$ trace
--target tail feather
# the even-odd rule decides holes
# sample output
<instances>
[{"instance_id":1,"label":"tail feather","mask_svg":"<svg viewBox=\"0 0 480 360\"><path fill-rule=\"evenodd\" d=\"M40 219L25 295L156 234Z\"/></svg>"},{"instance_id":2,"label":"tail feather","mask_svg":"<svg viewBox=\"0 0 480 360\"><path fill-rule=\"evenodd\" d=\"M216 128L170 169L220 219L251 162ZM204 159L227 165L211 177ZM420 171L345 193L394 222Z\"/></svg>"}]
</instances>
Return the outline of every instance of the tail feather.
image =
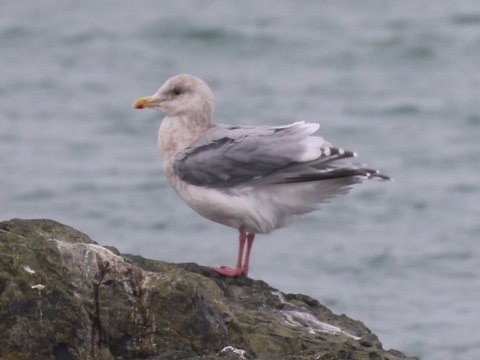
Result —
<instances>
[{"instance_id":1,"label":"tail feather","mask_svg":"<svg viewBox=\"0 0 480 360\"><path fill-rule=\"evenodd\" d=\"M335 168L326 171L322 171L311 173L301 174L296 176L290 177L285 178L281 183L295 183L317 181L336 179L344 178L349 177L362 177L374 179L385 180L391 180L388 176L381 174L378 170L369 168Z\"/></svg>"}]
</instances>

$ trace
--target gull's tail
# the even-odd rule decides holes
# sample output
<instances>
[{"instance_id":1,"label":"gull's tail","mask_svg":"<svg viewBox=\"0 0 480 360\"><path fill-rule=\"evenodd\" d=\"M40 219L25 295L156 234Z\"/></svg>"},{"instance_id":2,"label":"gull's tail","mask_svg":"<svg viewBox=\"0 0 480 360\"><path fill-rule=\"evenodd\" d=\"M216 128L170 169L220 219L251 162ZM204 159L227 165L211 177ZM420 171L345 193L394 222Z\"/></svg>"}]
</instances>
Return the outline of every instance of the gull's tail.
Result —
<instances>
[{"instance_id":1,"label":"gull's tail","mask_svg":"<svg viewBox=\"0 0 480 360\"><path fill-rule=\"evenodd\" d=\"M367 179L375 179L387 181L391 178L379 172L381 171L375 169L367 168L335 168L322 171L311 173L300 174L296 176L292 177L288 177L284 179L283 183L295 183L315 181L319 181L336 179L352 177L363 177Z\"/></svg>"}]
</instances>

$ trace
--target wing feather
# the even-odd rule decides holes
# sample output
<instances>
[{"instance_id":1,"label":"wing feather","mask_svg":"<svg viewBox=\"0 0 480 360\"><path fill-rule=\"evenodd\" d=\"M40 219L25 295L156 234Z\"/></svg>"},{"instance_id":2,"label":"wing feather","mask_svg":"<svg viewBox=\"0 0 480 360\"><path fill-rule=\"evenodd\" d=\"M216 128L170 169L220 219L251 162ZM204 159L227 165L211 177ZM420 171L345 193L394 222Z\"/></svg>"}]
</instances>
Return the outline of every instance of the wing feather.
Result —
<instances>
[{"instance_id":1,"label":"wing feather","mask_svg":"<svg viewBox=\"0 0 480 360\"><path fill-rule=\"evenodd\" d=\"M224 188L252 184L274 184L316 181L345 177L377 175L375 170L359 168L339 167L336 161L355 156L355 153L334 147L319 136L310 136L319 128L318 124L302 122L298 122L286 126L270 127L238 127L216 126L196 140L186 149L175 156L173 167L177 176L184 181L193 185L217 188Z\"/></svg>"}]
</instances>

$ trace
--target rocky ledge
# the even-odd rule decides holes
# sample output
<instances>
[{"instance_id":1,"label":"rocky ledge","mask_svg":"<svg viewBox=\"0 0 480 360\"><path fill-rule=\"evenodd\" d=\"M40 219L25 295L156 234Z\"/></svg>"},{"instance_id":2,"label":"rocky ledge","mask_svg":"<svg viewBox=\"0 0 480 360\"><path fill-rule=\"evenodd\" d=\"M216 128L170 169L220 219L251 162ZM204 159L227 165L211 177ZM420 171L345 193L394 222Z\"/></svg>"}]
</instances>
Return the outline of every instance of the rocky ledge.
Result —
<instances>
[{"instance_id":1,"label":"rocky ledge","mask_svg":"<svg viewBox=\"0 0 480 360\"><path fill-rule=\"evenodd\" d=\"M0 222L0 359L7 359L271 359L316 359L320 360L347 359L412 359L395 350L384 351L377 337L360 322L341 315L336 315L311 297L295 294L284 294L262 282L248 278L232 279L220 277L207 268L194 264L172 264L119 253L116 249L99 245L79 231L51 220L13 220Z\"/></svg>"}]
</instances>

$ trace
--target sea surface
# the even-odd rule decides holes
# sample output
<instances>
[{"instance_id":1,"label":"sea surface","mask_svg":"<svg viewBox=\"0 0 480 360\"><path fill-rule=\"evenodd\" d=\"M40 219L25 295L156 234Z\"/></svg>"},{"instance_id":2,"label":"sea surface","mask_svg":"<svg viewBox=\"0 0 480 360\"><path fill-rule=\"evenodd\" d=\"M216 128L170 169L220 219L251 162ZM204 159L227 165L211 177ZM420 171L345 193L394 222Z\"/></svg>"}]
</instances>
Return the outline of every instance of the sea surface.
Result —
<instances>
[{"instance_id":1,"label":"sea surface","mask_svg":"<svg viewBox=\"0 0 480 360\"><path fill-rule=\"evenodd\" d=\"M172 262L195 262L205 265L233 264L237 246L237 231L196 216L166 184L156 144L157 131L162 114L155 111L134 111L130 104L139 96L152 94L170 75L187 72L203 78L216 93L216 121L231 124L283 124L301 120L320 122L320 134L336 145L359 152L359 160L394 177L394 183L368 182L281 230L257 238L252 255L250 277L263 280L285 292L304 293L315 297L335 311L363 321L380 339L384 345L424 359L479 359L480 347L480 1L392 1L140 1L5 1L0 2L0 218L51 218L76 227L102 244L115 246L121 251Z\"/></svg>"}]
</instances>

